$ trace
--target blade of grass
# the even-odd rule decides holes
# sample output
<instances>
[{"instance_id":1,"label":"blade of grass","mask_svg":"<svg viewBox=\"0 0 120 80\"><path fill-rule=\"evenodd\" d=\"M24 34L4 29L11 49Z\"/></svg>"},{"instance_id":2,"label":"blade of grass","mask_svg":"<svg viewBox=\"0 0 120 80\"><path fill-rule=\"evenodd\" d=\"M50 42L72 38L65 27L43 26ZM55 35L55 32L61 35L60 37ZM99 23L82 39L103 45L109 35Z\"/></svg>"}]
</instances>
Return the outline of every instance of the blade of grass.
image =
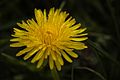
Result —
<instances>
[{"instance_id":1,"label":"blade of grass","mask_svg":"<svg viewBox=\"0 0 120 80\"><path fill-rule=\"evenodd\" d=\"M54 80L60 80L59 75L55 67L52 71L51 69L51 73Z\"/></svg>"},{"instance_id":2,"label":"blade of grass","mask_svg":"<svg viewBox=\"0 0 120 80\"><path fill-rule=\"evenodd\" d=\"M110 55L108 54L110 53L108 53L101 48L98 44L93 42L94 41L88 40L88 44L94 48L99 52L99 55L104 55L104 56L119 66L120 66L120 63ZM101 53L102 54L100 54L100 53Z\"/></svg>"},{"instance_id":3,"label":"blade of grass","mask_svg":"<svg viewBox=\"0 0 120 80\"><path fill-rule=\"evenodd\" d=\"M74 80L74 68L72 64L71 76L71 80Z\"/></svg>"},{"instance_id":4,"label":"blade of grass","mask_svg":"<svg viewBox=\"0 0 120 80\"><path fill-rule=\"evenodd\" d=\"M99 62L99 66L101 70L100 71L103 75L103 76L107 77L107 74L103 65L103 63L99 55L98 51L94 50L96 49L92 47L90 47L95 53L96 58Z\"/></svg>"},{"instance_id":5,"label":"blade of grass","mask_svg":"<svg viewBox=\"0 0 120 80\"><path fill-rule=\"evenodd\" d=\"M3 59L1 60L3 60L10 63L11 64L19 66L24 66L31 71L35 72L33 71L39 71L35 68L37 67L31 64L26 62L20 61L15 58L14 57L4 53L1 53L0 57Z\"/></svg>"},{"instance_id":6,"label":"blade of grass","mask_svg":"<svg viewBox=\"0 0 120 80\"><path fill-rule=\"evenodd\" d=\"M107 0L107 4L111 14L111 16L113 20L115 27L117 37L120 42L120 34L118 21L115 15L115 13L114 9L111 4L111 1L109 0Z\"/></svg>"},{"instance_id":7,"label":"blade of grass","mask_svg":"<svg viewBox=\"0 0 120 80\"><path fill-rule=\"evenodd\" d=\"M108 80L103 77L105 76L103 76L98 72L90 68L86 67L77 67L74 69L82 69L87 70L95 74L103 80Z\"/></svg>"}]
</instances>

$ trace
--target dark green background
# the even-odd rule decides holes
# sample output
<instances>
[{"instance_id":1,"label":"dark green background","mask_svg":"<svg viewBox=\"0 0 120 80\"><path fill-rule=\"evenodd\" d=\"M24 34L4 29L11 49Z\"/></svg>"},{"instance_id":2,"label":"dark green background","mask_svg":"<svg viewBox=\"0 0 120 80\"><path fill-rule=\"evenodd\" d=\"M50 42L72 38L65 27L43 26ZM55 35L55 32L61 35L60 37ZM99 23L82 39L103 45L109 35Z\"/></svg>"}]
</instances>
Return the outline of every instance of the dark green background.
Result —
<instances>
[{"instance_id":1,"label":"dark green background","mask_svg":"<svg viewBox=\"0 0 120 80\"><path fill-rule=\"evenodd\" d=\"M53 80L57 79L64 80L120 80L120 29L119 31L120 25L120 1L118 0L0 0L0 80ZM42 69L36 69L35 64L32 64L28 62L30 61L25 61L20 57L16 57L15 54L22 48L11 48L9 47L10 41L8 40L12 37L9 35L13 34L13 27L17 27L16 23L21 21L22 20L26 20L34 17L34 9L37 8L42 10L46 8L48 12L51 7L59 8L62 8L63 11L65 11L69 12L71 16L72 16L76 19L77 23L81 23L83 27L87 27L87 31L85 31L89 33L88 37L90 38L86 41L85 42L87 46L88 44L88 49L85 49L81 51L76 51L79 55L79 59L74 59L74 62L71 64L65 61L65 65L62 67L62 71L56 73L56 71L50 71L49 67L47 66Z\"/></svg>"}]
</instances>

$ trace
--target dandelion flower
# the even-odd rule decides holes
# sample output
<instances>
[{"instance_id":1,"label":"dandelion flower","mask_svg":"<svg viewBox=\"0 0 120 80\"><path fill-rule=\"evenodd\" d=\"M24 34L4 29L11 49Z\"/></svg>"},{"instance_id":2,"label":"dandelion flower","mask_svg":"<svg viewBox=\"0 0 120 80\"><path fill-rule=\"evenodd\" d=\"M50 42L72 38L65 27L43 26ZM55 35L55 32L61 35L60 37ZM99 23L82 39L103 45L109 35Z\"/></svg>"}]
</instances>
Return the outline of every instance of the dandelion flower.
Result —
<instances>
[{"instance_id":1,"label":"dandelion flower","mask_svg":"<svg viewBox=\"0 0 120 80\"><path fill-rule=\"evenodd\" d=\"M61 71L61 66L65 65L64 64L63 58L69 62L72 63L72 59L70 57L76 58L79 56L72 50L81 50L87 48L87 47L82 41L86 40L87 39L86 35L88 34L86 33L82 33L87 29L85 28L80 28L81 24L76 24L76 23L75 19L69 16L69 14L64 11L65 12L60 11L62 10L60 9L51 8L47 16L46 10L43 11L43 12L39 9L35 9L35 19L37 20L32 19L28 19L26 22L22 21L21 23L17 23L17 25L21 28L14 28L14 34L11 36L15 37L9 41L15 42L10 44L11 47L22 47L24 46L25 48L17 53L16 56L19 56L24 55L24 60L26 60L32 57L31 59L31 63L33 63L37 62L37 68L40 68L43 63L44 63L45 59L48 59L48 63L51 70L56 66L57 70Z\"/></svg>"}]
</instances>

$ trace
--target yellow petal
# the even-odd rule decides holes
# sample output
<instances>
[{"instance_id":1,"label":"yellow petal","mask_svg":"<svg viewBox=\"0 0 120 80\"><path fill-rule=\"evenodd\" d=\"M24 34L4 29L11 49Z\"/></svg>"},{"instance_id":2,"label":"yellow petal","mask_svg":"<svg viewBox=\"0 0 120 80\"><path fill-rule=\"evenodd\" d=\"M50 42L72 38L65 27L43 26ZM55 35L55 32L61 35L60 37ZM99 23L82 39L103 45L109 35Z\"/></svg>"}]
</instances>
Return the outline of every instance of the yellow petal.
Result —
<instances>
[{"instance_id":1,"label":"yellow petal","mask_svg":"<svg viewBox=\"0 0 120 80\"><path fill-rule=\"evenodd\" d=\"M66 60L71 63L72 63L72 61L70 57L62 50L61 49L61 53Z\"/></svg>"},{"instance_id":2,"label":"yellow petal","mask_svg":"<svg viewBox=\"0 0 120 80\"><path fill-rule=\"evenodd\" d=\"M71 19L73 20L70 20L68 24L65 25L70 27L76 23L75 19Z\"/></svg>"},{"instance_id":3,"label":"yellow petal","mask_svg":"<svg viewBox=\"0 0 120 80\"><path fill-rule=\"evenodd\" d=\"M66 46L66 47L78 50L81 50L88 47L84 45L86 44L79 42L73 42L73 44L67 45Z\"/></svg>"},{"instance_id":4,"label":"yellow petal","mask_svg":"<svg viewBox=\"0 0 120 80\"><path fill-rule=\"evenodd\" d=\"M29 28L34 28L35 26L35 29L38 29L39 26L38 25L34 20L34 19L29 20L28 18L28 22L31 24L29 24ZM30 25L31 25L31 26L30 27Z\"/></svg>"},{"instance_id":5,"label":"yellow petal","mask_svg":"<svg viewBox=\"0 0 120 80\"><path fill-rule=\"evenodd\" d=\"M69 55L75 58L79 57L78 56L77 54L72 51L65 50Z\"/></svg>"},{"instance_id":6,"label":"yellow petal","mask_svg":"<svg viewBox=\"0 0 120 80\"><path fill-rule=\"evenodd\" d=\"M57 59L55 62L58 72L59 71L61 70L61 66L59 62L58 61Z\"/></svg>"},{"instance_id":7,"label":"yellow petal","mask_svg":"<svg viewBox=\"0 0 120 80\"><path fill-rule=\"evenodd\" d=\"M44 59L44 56L42 56L39 61L37 65L37 68L40 68L43 63Z\"/></svg>"},{"instance_id":8,"label":"yellow petal","mask_svg":"<svg viewBox=\"0 0 120 80\"><path fill-rule=\"evenodd\" d=\"M63 45L67 45L63 43L65 42L62 43L62 41L60 44L56 44L56 46L60 49L70 49L66 47ZM60 55L62 54L58 52L60 51L56 49L56 53L57 51Z\"/></svg>"},{"instance_id":9,"label":"yellow petal","mask_svg":"<svg viewBox=\"0 0 120 80\"><path fill-rule=\"evenodd\" d=\"M64 23L62 26L69 23L71 21L72 17L70 16ZM64 28L64 27L63 26L63 28Z\"/></svg>"},{"instance_id":10,"label":"yellow petal","mask_svg":"<svg viewBox=\"0 0 120 80\"><path fill-rule=\"evenodd\" d=\"M65 25L69 23L69 21L73 18L71 17L67 19L60 27L61 27L60 30L60 34L64 33L62 32L69 28L70 27ZM69 15L69 14L68 13L68 15Z\"/></svg>"},{"instance_id":11,"label":"yellow petal","mask_svg":"<svg viewBox=\"0 0 120 80\"><path fill-rule=\"evenodd\" d=\"M19 32L23 33L26 32L26 31L15 28L13 28L15 32Z\"/></svg>"},{"instance_id":12,"label":"yellow petal","mask_svg":"<svg viewBox=\"0 0 120 80\"><path fill-rule=\"evenodd\" d=\"M34 27L31 23L31 20L29 19L26 21L28 26L29 26L30 32L32 32L33 30L33 33L36 29L34 24Z\"/></svg>"},{"instance_id":13,"label":"yellow petal","mask_svg":"<svg viewBox=\"0 0 120 80\"><path fill-rule=\"evenodd\" d=\"M52 23L53 19L54 13L55 8L51 8L48 15L48 22L51 23Z\"/></svg>"},{"instance_id":14,"label":"yellow petal","mask_svg":"<svg viewBox=\"0 0 120 80\"><path fill-rule=\"evenodd\" d=\"M26 36L28 34L22 33L23 34L19 33L15 33L17 34L11 35L13 37L17 37L21 38Z\"/></svg>"},{"instance_id":15,"label":"yellow petal","mask_svg":"<svg viewBox=\"0 0 120 80\"><path fill-rule=\"evenodd\" d=\"M53 46L52 45L52 50L56 52L57 54L61 55L61 54L57 47Z\"/></svg>"},{"instance_id":16,"label":"yellow petal","mask_svg":"<svg viewBox=\"0 0 120 80\"><path fill-rule=\"evenodd\" d=\"M12 42L22 40L19 38L14 38L9 40Z\"/></svg>"},{"instance_id":17,"label":"yellow petal","mask_svg":"<svg viewBox=\"0 0 120 80\"><path fill-rule=\"evenodd\" d=\"M56 61L56 56L54 51L51 51L51 55L54 61L55 59Z\"/></svg>"},{"instance_id":18,"label":"yellow petal","mask_svg":"<svg viewBox=\"0 0 120 80\"><path fill-rule=\"evenodd\" d=\"M38 46L34 48L32 49L34 50L32 50L24 56L24 60L28 59L30 57L42 48L42 45Z\"/></svg>"},{"instance_id":19,"label":"yellow petal","mask_svg":"<svg viewBox=\"0 0 120 80\"><path fill-rule=\"evenodd\" d=\"M88 28L82 28L84 29L79 29L72 32L74 34L78 34L83 32Z\"/></svg>"},{"instance_id":20,"label":"yellow petal","mask_svg":"<svg viewBox=\"0 0 120 80\"><path fill-rule=\"evenodd\" d=\"M15 28L14 29L15 35L20 35L18 36L25 35L28 33L26 31Z\"/></svg>"},{"instance_id":21,"label":"yellow petal","mask_svg":"<svg viewBox=\"0 0 120 80\"><path fill-rule=\"evenodd\" d=\"M58 28L58 26L60 27L60 25L59 24L61 23L61 17L60 13L61 9L57 9L54 14L53 19L54 26L55 25L57 25L56 27ZM58 23L58 22L59 22L59 23Z\"/></svg>"},{"instance_id":22,"label":"yellow petal","mask_svg":"<svg viewBox=\"0 0 120 80\"><path fill-rule=\"evenodd\" d=\"M75 25L71 27L69 28L73 30L79 29L78 28L82 25L80 23Z\"/></svg>"},{"instance_id":23,"label":"yellow petal","mask_svg":"<svg viewBox=\"0 0 120 80\"><path fill-rule=\"evenodd\" d=\"M16 56L20 56L26 53L27 52L28 52L34 48L32 47L28 47L20 51L16 54Z\"/></svg>"},{"instance_id":24,"label":"yellow petal","mask_svg":"<svg viewBox=\"0 0 120 80\"><path fill-rule=\"evenodd\" d=\"M29 27L23 20L21 25L21 23L17 23L18 26L24 29L29 31L29 30L28 26Z\"/></svg>"},{"instance_id":25,"label":"yellow petal","mask_svg":"<svg viewBox=\"0 0 120 80\"><path fill-rule=\"evenodd\" d=\"M88 35L88 33L83 33L85 34L74 35L71 37L79 37Z\"/></svg>"},{"instance_id":26,"label":"yellow petal","mask_svg":"<svg viewBox=\"0 0 120 80\"><path fill-rule=\"evenodd\" d=\"M76 41L83 41L88 39L88 37L82 37L80 38L70 38L71 40Z\"/></svg>"},{"instance_id":27,"label":"yellow petal","mask_svg":"<svg viewBox=\"0 0 120 80\"><path fill-rule=\"evenodd\" d=\"M41 27L43 19L43 14L41 10L39 9L40 10L35 9L35 17L39 26Z\"/></svg>"},{"instance_id":28,"label":"yellow petal","mask_svg":"<svg viewBox=\"0 0 120 80\"><path fill-rule=\"evenodd\" d=\"M41 58L44 53L46 49L46 47L45 47L41 49L35 56L31 61L31 63L33 63ZM43 47L43 46L42 45L42 47Z\"/></svg>"},{"instance_id":29,"label":"yellow petal","mask_svg":"<svg viewBox=\"0 0 120 80\"><path fill-rule=\"evenodd\" d=\"M44 22L46 22L47 21L46 10L45 8L44 10Z\"/></svg>"},{"instance_id":30,"label":"yellow petal","mask_svg":"<svg viewBox=\"0 0 120 80\"><path fill-rule=\"evenodd\" d=\"M24 44L20 43L12 43L11 45L10 43L10 47L19 47L26 46Z\"/></svg>"},{"instance_id":31,"label":"yellow petal","mask_svg":"<svg viewBox=\"0 0 120 80\"><path fill-rule=\"evenodd\" d=\"M49 57L49 66L51 70L54 68L54 64L51 54Z\"/></svg>"},{"instance_id":32,"label":"yellow petal","mask_svg":"<svg viewBox=\"0 0 120 80\"><path fill-rule=\"evenodd\" d=\"M51 52L50 49L51 48L47 48L45 52L45 59L47 59L47 58Z\"/></svg>"},{"instance_id":33,"label":"yellow petal","mask_svg":"<svg viewBox=\"0 0 120 80\"><path fill-rule=\"evenodd\" d=\"M64 65L64 60L63 62L62 55L61 57L58 53L57 58L58 60L61 65Z\"/></svg>"}]
</instances>

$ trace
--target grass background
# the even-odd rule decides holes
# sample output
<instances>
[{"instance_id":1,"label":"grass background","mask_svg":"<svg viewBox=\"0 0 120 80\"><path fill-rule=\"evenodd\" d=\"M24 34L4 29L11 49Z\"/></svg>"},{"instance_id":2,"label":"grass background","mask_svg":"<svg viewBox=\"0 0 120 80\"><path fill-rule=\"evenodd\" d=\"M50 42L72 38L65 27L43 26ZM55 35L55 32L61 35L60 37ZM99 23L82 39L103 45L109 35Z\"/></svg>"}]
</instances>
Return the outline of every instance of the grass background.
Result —
<instances>
[{"instance_id":1,"label":"grass background","mask_svg":"<svg viewBox=\"0 0 120 80\"><path fill-rule=\"evenodd\" d=\"M0 0L0 80L120 80L120 28L119 30L120 23L120 1L118 0ZM58 72L55 71L57 70L50 71L48 66L45 67L41 69L36 69L35 64L32 64L28 62L30 61L25 61L20 57L16 57L15 54L21 49L19 48L11 48L9 47L10 41L8 40L12 37L10 36L13 32L13 27L17 27L16 23L22 21L20 20L25 20L34 17L34 9L36 8L44 10L42 9L46 9L48 10L53 7L58 8L62 8L63 12L64 10L70 13L70 15L74 17L79 24L79 21L82 25L82 27L88 27L87 32L89 33L88 37L90 38L86 41L86 45L88 45L88 49L87 49L80 51L76 51L79 55L79 59L74 59L74 61L71 65L67 62L64 63L66 64L62 67L62 71Z\"/></svg>"}]
</instances>

